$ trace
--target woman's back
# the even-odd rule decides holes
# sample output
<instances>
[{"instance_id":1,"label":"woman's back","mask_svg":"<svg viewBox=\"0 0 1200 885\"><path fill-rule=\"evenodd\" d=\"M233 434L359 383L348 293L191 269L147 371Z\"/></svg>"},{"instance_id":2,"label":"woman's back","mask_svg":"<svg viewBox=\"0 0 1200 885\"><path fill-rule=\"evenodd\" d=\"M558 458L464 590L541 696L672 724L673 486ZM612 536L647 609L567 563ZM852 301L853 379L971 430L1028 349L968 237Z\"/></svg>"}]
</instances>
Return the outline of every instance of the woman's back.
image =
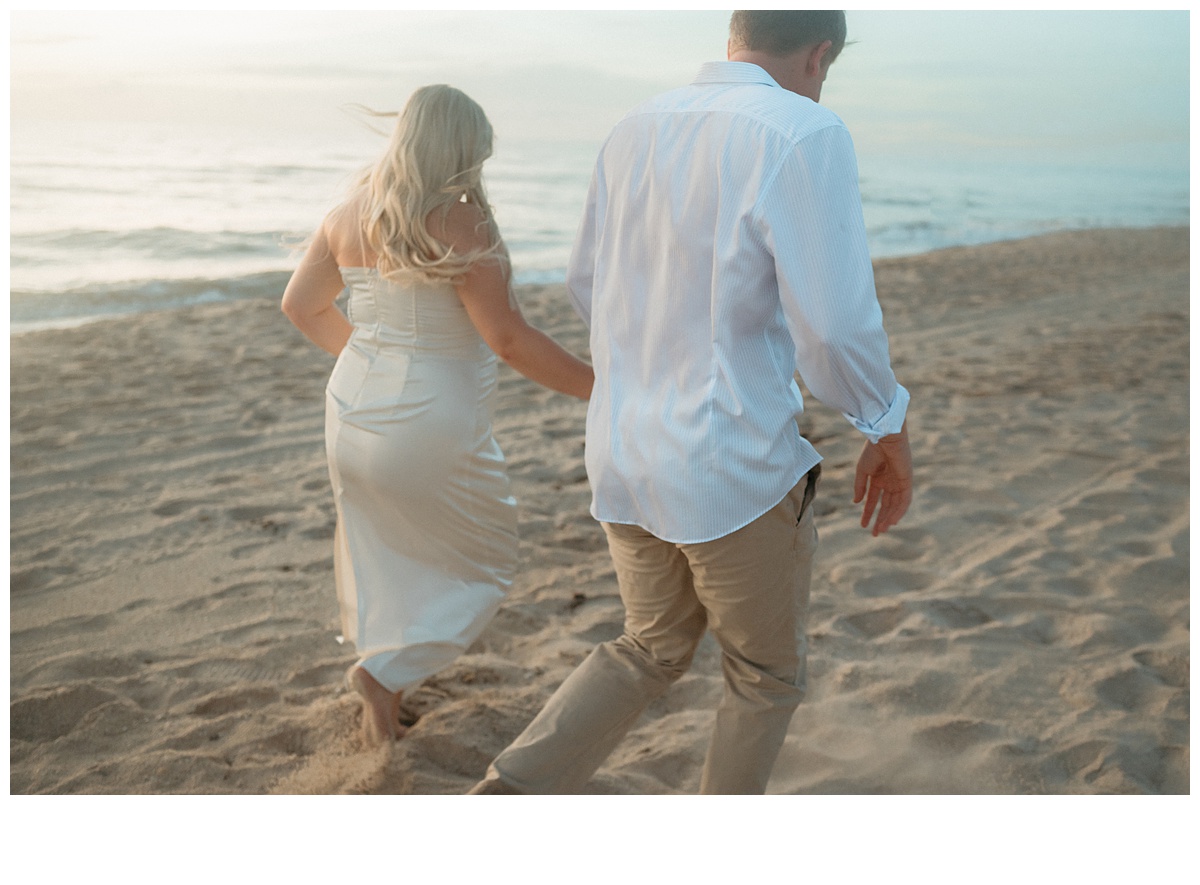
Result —
<instances>
[{"instance_id":1,"label":"woman's back","mask_svg":"<svg viewBox=\"0 0 1200 885\"><path fill-rule=\"evenodd\" d=\"M431 283L411 274L396 278L385 278L373 267L341 267L342 278L349 291L346 314L355 328L352 340L414 349L426 352L471 359L483 358L491 355L451 283Z\"/></svg>"}]
</instances>

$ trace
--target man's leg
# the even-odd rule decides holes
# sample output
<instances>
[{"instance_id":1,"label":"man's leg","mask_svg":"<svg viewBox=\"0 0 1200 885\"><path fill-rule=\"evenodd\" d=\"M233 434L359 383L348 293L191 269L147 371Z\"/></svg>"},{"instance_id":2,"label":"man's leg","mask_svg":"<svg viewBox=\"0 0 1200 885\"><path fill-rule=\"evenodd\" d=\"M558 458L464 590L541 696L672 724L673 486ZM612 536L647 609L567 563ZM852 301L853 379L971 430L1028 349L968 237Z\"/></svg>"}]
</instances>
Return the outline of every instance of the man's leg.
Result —
<instances>
[{"instance_id":1,"label":"man's leg","mask_svg":"<svg viewBox=\"0 0 1200 885\"><path fill-rule=\"evenodd\" d=\"M625 612L625 634L601 645L565 680L531 724L490 766L487 778L473 792L573 793L581 789L628 731L647 706L687 670L706 625L706 616L693 590L687 559L676 545L664 542L636 526L605 524Z\"/></svg>"},{"instance_id":2,"label":"man's leg","mask_svg":"<svg viewBox=\"0 0 1200 885\"><path fill-rule=\"evenodd\" d=\"M702 774L701 793L763 794L794 710L802 700L805 688L806 618L813 555L818 541L810 502L815 491L817 471L799 483L776 507L740 531L704 545L685 545L698 598L707 610L709 626L724 651L722 662L726 685Z\"/></svg>"}]
</instances>

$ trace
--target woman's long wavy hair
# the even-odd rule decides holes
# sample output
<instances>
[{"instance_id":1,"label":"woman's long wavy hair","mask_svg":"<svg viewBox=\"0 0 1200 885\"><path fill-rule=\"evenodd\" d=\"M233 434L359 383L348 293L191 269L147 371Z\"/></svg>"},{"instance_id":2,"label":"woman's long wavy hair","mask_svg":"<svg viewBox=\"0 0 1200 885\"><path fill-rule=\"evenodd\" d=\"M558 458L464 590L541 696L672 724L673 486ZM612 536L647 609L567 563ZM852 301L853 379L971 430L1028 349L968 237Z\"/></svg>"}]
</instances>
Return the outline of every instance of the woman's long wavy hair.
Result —
<instances>
[{"instance_id":1,"label":"woman's long wavy hair","mask_svg":"<svg viewBox=\"0 0 1200 885\"><path fill-rule=\"evenodd\" d=\"M482 108L461 91L446 85L429 85L415 91L398 117L387 150L377 163L362 174L347 204L358 212L358 225L366 246L377 256L377 268L385 278L413 273L431 282L454 281L481 259L492 256L508 262L482 179L482 165L493 153L493 130ZM425 220L434 212L446 213L453 203L465 200L481 209L487 228L489 247L468 253L457 252L431 236ZM398 116L367 111L376 116Z\"/></svg>"}]
</instances>

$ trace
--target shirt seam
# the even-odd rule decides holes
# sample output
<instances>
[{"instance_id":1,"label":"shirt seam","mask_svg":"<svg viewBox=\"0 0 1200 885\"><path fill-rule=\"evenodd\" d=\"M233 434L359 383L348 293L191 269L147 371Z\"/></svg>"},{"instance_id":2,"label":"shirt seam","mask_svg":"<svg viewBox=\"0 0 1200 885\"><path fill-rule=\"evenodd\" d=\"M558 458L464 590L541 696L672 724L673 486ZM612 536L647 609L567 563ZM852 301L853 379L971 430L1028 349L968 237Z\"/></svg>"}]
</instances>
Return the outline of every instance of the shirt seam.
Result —
<instances>
[{"instance_id":1,"label":"shirt seam","mask_svg":"<svg viewBox=\"0 0 1200 885\"><path fill-rule=\"evenodd\" d=\"M778 160L766 179L756 200L750 211L751 218L756 221L762 216L761 207L768 194L773 188L776 180L781 172L784 165L790 158L790 153L785 153ZM794 140L792 147L797 148L812 137L832 129L845 129L844 125L836 121L830 121L829 123L818 128L800 138Z\"/></svg>"}]
</instances>

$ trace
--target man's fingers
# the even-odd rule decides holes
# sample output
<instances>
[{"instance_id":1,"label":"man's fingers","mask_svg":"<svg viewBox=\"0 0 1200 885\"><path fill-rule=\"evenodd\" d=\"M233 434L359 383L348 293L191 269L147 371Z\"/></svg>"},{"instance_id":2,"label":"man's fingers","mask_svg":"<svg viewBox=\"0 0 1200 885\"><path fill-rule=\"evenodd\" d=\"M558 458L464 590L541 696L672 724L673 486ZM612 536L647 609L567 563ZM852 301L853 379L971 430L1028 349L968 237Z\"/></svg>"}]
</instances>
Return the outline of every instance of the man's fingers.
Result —
<instances>
[{"instance_id":1,"label":"man's fingers","mask_svg":"<svg viewBox=\"0 0 1200 885\"><path fill-rule=\"evenodd\" d=\"M911 503L911 489L905 488L899 491L884 492L879 515L877 519L873 533L876 536L885 532L894 525L898 524L907 511Z\"/></svg>"},{"instance_id":2,"label":"man's fingers","mask_svg":"<svg viewBox=\"0 0 1200 885\"><path fill-rule=\"evenodd\" d=\"M898 522L899 517L896 499L896 496L892 493L888 493L884 495L879 515L876 521L874 535L877 536L884 533Z\"/></svg>"},{"instance_id":3,"label":"man's fingers","mask_svg":"<svg viewBox=\"0 0 1200 885\"><path fill-rule=\"evenodd\" d=\"M877 505L878 511L872 531L873 536L877 536L885 532L900 521L911 504L911 488L905 487L897 491L884 488L876 479L871 483L861 521L862 528L870 526L871 517Z\"/></svg>"},{"instance_id":4,"label":"man's fingers","mask_svg":"<svg viewBox=\"0 0 1200 885\"><path fill-rule=\"evenodd\" d=\"M882 490L876 482L871 482L866 492L866 497L861 522L861 526L865 528L869 525L871 518L881 495Z\"/></svg>"},{"instance_id":5,"label":"man's fingers","mask_svg":"<svg viewBox=\"0 0 1200 885\"><path fill-rule=\"evenodd\" d=\"M853 502L857 504L863 499L867 486L867 475L865 471L861 469L856 470L854 486L854 493Z\"/></svg>"},{"instance_id":6,"label":"man's fingers","mask_svg":"<svg viewBox=\"0 0 1200 885\"><path fill-rule=\"evenodd\" d=\"M872 532L873 536L877 536L886 531L889 526L890 504L891 493L884 492L881 496L879 510Z\"/></svg>"}]
</instances>

